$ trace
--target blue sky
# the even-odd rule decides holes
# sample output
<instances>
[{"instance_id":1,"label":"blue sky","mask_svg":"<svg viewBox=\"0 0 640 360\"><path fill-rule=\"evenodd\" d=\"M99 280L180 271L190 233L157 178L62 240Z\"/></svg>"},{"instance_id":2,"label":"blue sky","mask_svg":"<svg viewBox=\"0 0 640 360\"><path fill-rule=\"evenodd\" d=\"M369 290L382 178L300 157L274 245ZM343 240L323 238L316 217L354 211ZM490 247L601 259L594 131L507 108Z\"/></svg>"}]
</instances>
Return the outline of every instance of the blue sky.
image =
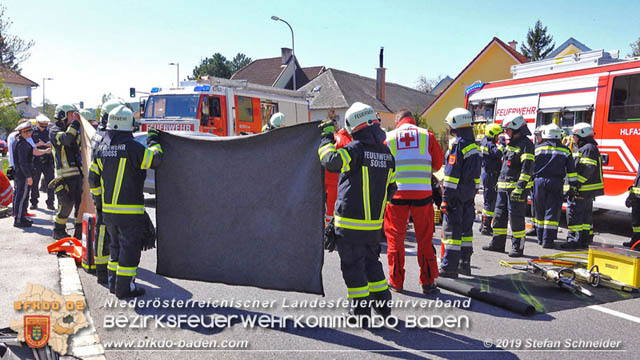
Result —
<instances>
[{"instance_id":1,"label":"blue sky","mask_svg":"<svg viewBox=\"0 0 640 360\"><path fill-rule=\"evenodd\" d=\"M420 75L435 77L441 74L455 77L495 35L505 42L513 40L523 43L528 29L539 18L559 45L571 36L593 49L620 50L622 57L630 52L630 43L640 37L640 1L481 1L288 1L216 1L166 1L86 1L73 0L47 1L3 0L7 14L13 22L10 32L34 43L29 60L22 65L24 75L41 84L43 76L55 78L46 82L46 97L55 103L84 101L88 106L99 105L102 94L110 92L128 98L130 86L147 92L152 86L168 86L175 82L176 68L168 62L180 62L180 79L185 79L201 59L218 51L230 59L239 51L254 59L280 56L280 47L291 47L290 29L283 23L270 20L272 14L288 21L294 29L296 55L302 66L323 65L375 78L379 47L384 46L388 81L412 87ZM40 86L33 92L34 104L42 103L42 91Z\"/></svg>"}]
</instances>

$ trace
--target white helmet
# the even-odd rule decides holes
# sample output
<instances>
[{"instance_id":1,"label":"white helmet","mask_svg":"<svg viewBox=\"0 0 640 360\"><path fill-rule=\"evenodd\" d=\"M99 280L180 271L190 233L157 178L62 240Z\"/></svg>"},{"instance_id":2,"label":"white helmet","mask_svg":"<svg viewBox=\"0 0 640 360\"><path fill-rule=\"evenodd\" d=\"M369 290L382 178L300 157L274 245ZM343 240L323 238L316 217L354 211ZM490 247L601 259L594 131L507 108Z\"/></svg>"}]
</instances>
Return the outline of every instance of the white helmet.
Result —
<instances>
[{"instance_id":1,"label":"white helmet","mask_svg":"<svg viewBox=\"0 0 640 360\"><path fill-rule=\"evenodd\" d=\"M576 135L582 138L588 137L590 136L594 136L594 132L592 126L587 123L579 123L574 125L571 131L572 135Z\"/></svg>"},{"instance_id":2,"label":"white helmet","mask_svg":"<svg viewBox=\"0 0 640 360\"><path fill-rule=\"evenodd\" d=\"M456 129L470 126L472 122L472 117L471 113L467 110L463 108L453 108L448 114L445 119L445 123L453 129Z\"/></svg>"},{"instance_id":3,"label":"white helmet","mask_svg":"<svg viewBox=\"0 0 640 360\"><path fill-rule=\"evenodd\" d=\"M278 128L283 124L285 120L285 115L279 111L271 116L269 123L273 128Z\"/></svg>"},{"instance_id":4,"label":"white helmet","mask_svg":"<svg viewBox=\"0 0 640 360\"><path fill-rule=\"evenodd\" d=\"M123 105L119 105L108 114L107 130L126 131L134 131L134 120L133 113L130 109Z\"/></svg>"},{"instance_id":5,"label":"white helmet","mask_svg":"<svg viewBox=\"0 0 640 360\"><path fill-rule=\"evenodd\" d=\"M563 135L561 128L557 125L553 123L550 123L550 124L542 126L541 133L542 138L545 139L562 139Z\"/></svg>"},{"instance_id":6,"label":"white helmet","mask_svg":"<svg viewBox=\"0 0 640 360\"><path fill-rule=\"evenodd\" d=\"M36 117L36 121L41 124L45 124L48 125L50 124L50 120L49 119L46 115L42 114L38 114Z\"/></svg>"},{"instance_id":7,"label":"white helmet","mask_svg":"<svg viewBox=\"0 0 640 360\"><path fill-rule=\"evenodd\" d=\"M125 105L125 101L120 98L112 98L103 103L101 107L101 124L105 125L107 123L109 114L112 110L121 105Z\"/></svg>"},{"instance_id":8,"label":"white helmet","mask_svg":"<svg viewBox=\"0 0 640 360\"><path fill-rule=\"evenodd\" d=\"M54 118L57 120L66 120L68 112L76 111L77 112L78 111L75 105L71 104L61 104L56 107L55 112Z\"/></svg>"},{"instance_id":9,"label":"white helmet","mask_svg":"<svg viewBox=\"0 0 640 360\"><path fill-rule=\"evenodd\" d=\"M349 108L346 112L345 117L345 127L346 131L350 134L354 133L364 128L372 125L379 122L379 121L374 110L371 106L358 102L354 102Z\"/></svg>"},{"instance_id":10,"label":"white helmet","mask_svg":"<svg viewBox=\"0 0 640 360\"><path fill-rule=\"evenodd\" d=\"M522 128L522 127L527 125L522 115L516 114L510 114L502 121L502 125L503 129L507 129L518 130Z\"/></svg>"}]
</instances>

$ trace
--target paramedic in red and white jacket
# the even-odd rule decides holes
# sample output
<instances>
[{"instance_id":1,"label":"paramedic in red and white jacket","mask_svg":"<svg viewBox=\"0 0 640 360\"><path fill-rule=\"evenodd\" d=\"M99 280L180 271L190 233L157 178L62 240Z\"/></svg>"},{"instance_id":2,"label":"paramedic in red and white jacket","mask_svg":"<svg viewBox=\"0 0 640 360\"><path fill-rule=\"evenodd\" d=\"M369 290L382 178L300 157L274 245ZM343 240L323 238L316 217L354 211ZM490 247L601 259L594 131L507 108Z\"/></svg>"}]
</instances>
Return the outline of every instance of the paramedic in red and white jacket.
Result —
<instances>
[{"instance_id":1,"label":"paramedic in red and white jacket","mask_svg":"<svg viewBox=\"0 0 640 360\"><path fill-rule=\"evenodd\" d=\"M334 214L335 203L337 198L337 192L339 173L334 173L330 172L325 169L325 181L326 203L325 226L329 224L333 218ZM350 134L343 128L334 133L335 145L335 149L343 148L353 140ZM338 129L338 125L336 119L335 111L333 109L329 111L329 118L334 122L334 126Z\"/></svg>"},{"instance_id":2,"label":"paramedic in red and white jacket","mask_svg":"<svg viewBox=\"0 0 640 360\"><path fill-rule=\"evenodd\" d=\"M386 207L384 222L384 229L388 246L389 277L392 290L399 292L403 290L405 253L404 242L410 213L413 218L418 251L417 257L420 269L420 282L422 286L423 293L430 293L436 289L435 278L439 277L435 250L432 244L432 240L434 229L434 213L432 196L431 179L432 172L438 171L443 165L444 155L433 133L417 126L410 110L403 109L396 113L395 124L395 129L387 134L386 143L395 159L396 163L396 179L398 190Z\"/></svg>"}]
</instances>

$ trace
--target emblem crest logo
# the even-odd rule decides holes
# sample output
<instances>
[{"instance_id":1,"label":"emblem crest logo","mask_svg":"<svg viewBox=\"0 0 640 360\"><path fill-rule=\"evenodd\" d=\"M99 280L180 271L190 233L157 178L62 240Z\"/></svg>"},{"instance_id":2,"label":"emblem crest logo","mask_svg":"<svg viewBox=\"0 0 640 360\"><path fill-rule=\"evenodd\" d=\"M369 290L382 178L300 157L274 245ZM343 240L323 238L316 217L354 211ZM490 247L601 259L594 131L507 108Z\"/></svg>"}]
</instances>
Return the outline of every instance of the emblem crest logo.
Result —
<instances>
[{"instance_id":1,"label":"emblem crest logo","mask_svg":"<svg viewBox=\"0 0 640 360\"><path fill-rule=\"evenodd\" d=\"M49 339L50 331L50 316L45 316L25 315L24 318L24 324L25 340L28 345L33 348L38 348L42 347L46 345Z\"/></svg>"}]
</instances>

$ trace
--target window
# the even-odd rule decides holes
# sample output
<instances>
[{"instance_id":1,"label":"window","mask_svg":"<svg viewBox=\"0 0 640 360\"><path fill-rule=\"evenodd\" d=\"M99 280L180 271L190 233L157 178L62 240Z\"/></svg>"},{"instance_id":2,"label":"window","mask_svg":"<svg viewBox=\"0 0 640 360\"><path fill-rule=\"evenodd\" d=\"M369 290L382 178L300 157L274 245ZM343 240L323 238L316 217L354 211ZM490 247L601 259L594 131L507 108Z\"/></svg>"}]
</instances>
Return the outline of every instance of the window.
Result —
<instances>
[{"instance_id":1,"label":"window","mask_svg":"<svg viewBox=\"0 0 640 360\"><path fill-rule=\"evenodd\" d=\"M589 109L583 110L569 110L543 111L539 112L536 123L536 127L553 123L557 124L560 127L566 132L572 128L575 124L583 122L590 124L592 123L593 110Z\"/></svg>"},{"instance_id":2,"label":"window","mask_svg":"<svg viewBox=\"0 0 640 360\"><path fill-rule=\"evenodd\" d=\"M212 117L221 117L221 111L220 98L216 97L209 97L209 109L210 107L209 116Z\"/></svg>"},{"instance_id":3,"label":"window","mask_svg":"<svg viewBox=\"0 0 640 360\"><path fill-rule=\"evenodd\" d=\"M144 118L167 118L171 117L192 118L196 118L199 99L199 95L153 95L155 96L150 96L146 106Z\"/></svg>"},{"instance_id":4,"label":"window","mask_svg":"<svg viewBox=\"0 0 640 360\"><path fill-rule=\"evenodd\" d=\"M238 104L237 103L238 115L238 120L245 122L253 122L253 114L252 99L249 97L237 96Z\"/></svg>"},{"instance_id":5,"label":"window","mask_svg":"<svg viewBox=\"0 0 640 360\"><path fill-rule=\"evenodd\" d=\"M491 120L493 120L494 116L494 103L481 103L479 104L469 104L469 110L472 114L473 122L485 122Z\"/></svg>"},{"instance_id":6,"label":"window","mask_svg":"<svg viewBox=\"0 0 640 360\"><path fill-rule=\"evenodd\" d=\"M609 115L609 122L640 122L640 74L634 74L630 75L622 75L614 78L611 99Z\"/></svg>"},{"instance_id":7,"label":"window","mask_svg":"<svg viewBox=\"0 0 640 360\"><path fill-rule=\"evenodd\" d=\"M278 112L278 107L277 103L270 102L266 101L261 101L262 126L263 125L265 125L270 120L271 116L277 112Z\"/></svg>"}]
</instances>

